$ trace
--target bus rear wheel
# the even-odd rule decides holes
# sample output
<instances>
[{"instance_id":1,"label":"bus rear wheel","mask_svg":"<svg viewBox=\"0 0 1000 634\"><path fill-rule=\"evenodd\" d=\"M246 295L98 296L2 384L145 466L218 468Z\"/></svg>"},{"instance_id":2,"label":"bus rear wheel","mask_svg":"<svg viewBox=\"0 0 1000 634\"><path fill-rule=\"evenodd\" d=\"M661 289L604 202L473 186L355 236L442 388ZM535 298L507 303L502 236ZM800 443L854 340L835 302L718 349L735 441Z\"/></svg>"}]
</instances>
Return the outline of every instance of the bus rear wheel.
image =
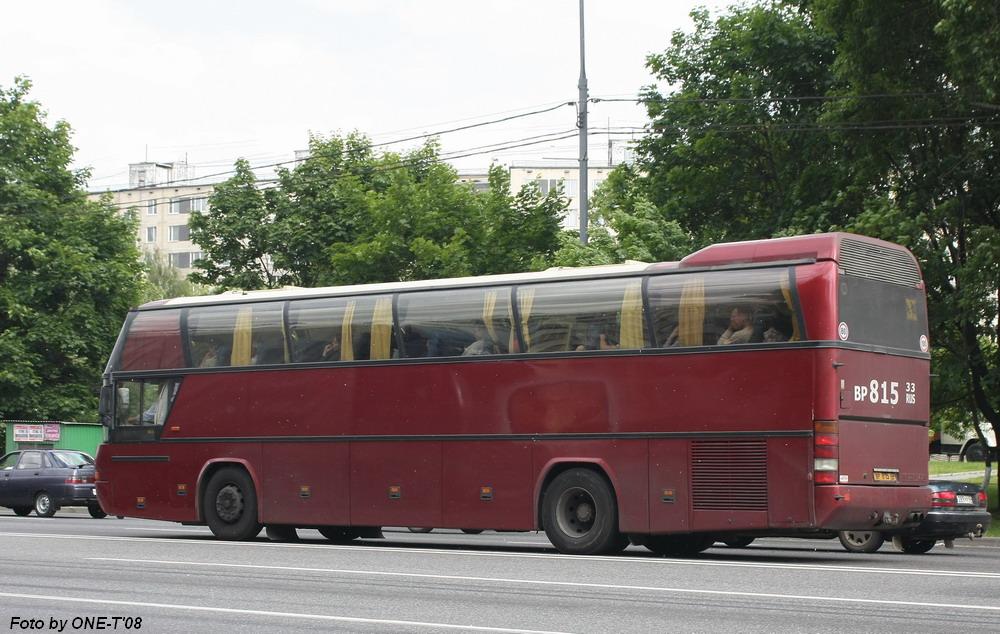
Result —
<instances>
[{"instance_id":1,"label":"bus rear wheel","mask_svg":"<svg viewBox=\"0 0 1000 634\"><path fill-rule=\"evenodd\" d=\"M552 481L545 492L542 505L542 514L545 532L551 542L560 552L568 554L601 554L621 551L628 543L627 538L619 532L617 506L613 489L602 476L589 469L575 468L563 472Z\"/></svg>"},{"instance_id":2,"label":"bus rear wheel","mask_svg":"<svg viewBox=\"0 0 1000 634\"><path fill-rule=\"evenodd\" d=\"M872 530L864 531L852 531L846 530L838 532L838 538L844 548L849 552L862 553L872 553L877 551L883 544L885 540L881 532Z\"/></svg>"},{"instance_id":3,"label":"bus rear wheel","mask_svg":"<svg viewBox=\"0 0 1000 634\"><path fill-rule=\"evenodd\" d=\"M203 513L210 530L219 538L229 540L246 540L254 538L260 533L262 526L258 521L256 493L252 480L247 472L241 468L233 467L224 467L212 475L206 488L203 505Z\"/></svg>"}]
</instances>

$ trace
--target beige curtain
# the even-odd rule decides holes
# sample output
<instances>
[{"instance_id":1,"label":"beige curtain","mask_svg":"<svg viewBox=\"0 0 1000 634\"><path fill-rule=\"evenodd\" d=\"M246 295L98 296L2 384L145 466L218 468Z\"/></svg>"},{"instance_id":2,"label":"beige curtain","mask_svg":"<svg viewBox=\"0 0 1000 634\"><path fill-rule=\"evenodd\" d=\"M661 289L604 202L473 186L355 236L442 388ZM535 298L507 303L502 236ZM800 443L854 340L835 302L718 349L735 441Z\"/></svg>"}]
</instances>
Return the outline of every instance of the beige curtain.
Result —
<instances>
[{"instance_id":1,"label":"beige curtain","mask_svg":"<svg viewBox=\"0 0 1000 634\"><path fill-rule=\"evenodd\" d=\"M635 280L629 282L626 286L622 303L619 342L621 349L634 349L641 348L645 345L643 310L641 288L642 280Z\"/></svg>"},{"instance_id":2,"label":"beige curtain","mask_svg":"<svg viewBox=\"0 0 1000 634\"><path fill-rule=\"evenodd\" d=\"M695 276L685 281L682 291L679 313L679 345L686 346L702 345L704 336L705 302L704 280L703 276Z\"/></svg>"},{"instance_id":3,"label":"beige curtain","mask_svg":"<svg viewBox=\"0 0 1000 634\"><path fill-rule=\"evenodd\" d=\"M532 347L528 325L532 309L535 292L534 288L518 289L518 300L522 330L522 335L526 348L525 352L530 352Z\"/></svg>"},{"instance_id":4,"label":"beige curtain","mask_svg":"<svg viewBox=\"0 0 1000 634\"><path fill-rule=\"evenodd\" d=\"M376 300L372 321L370 357L372 360L381 359L389 359L391 351L392 323L392 297L383 297Z\"/></svg>"},{"instance_id":5,"label":"beige curtain","mask_svg":"<svg viewBox=\"0 0 1000 634\"><path fill-rule=\"evenodd\" d=\"M350 361L354 360L354 348L352 324L356 308L356 301L352 300L347 303L342 322L341 337L341 361Z\"/></svg>"},{"instance_id":6,"label":"beige curtain","mask_svg":"<svg viewBox=\"0 0 1000 634\"><path fill-rule=\"evenodd\" d=\"M499 342L494 322L494 314L498 293L495 291L486 291L484 295L483 316L484 323L491 340L495 344Z\"/></svg>"},{"instance_id":7,"label":"beige curtain","mask_svg":"<svg viewBox=\"0 0 1000 634\"><path fill-rule=\"evenodd\" d=\"M789 341L797 341L801 340L801 334L799 328L799 320L794 308L788 280L785 277L780 283L781 291L788 309L791 316L792 326L793 331Z\"/></svg>"},{"instance_id":8,"label":"beige curtain","mask_svg":"<svg viewBox=\"0 0 1000 634\"><path fill-rule=\"evenodd\" d=\"M252 354L252 306L244 306L239 309L236 319L233 336L233 343L231 357L231 366L243 366L250 365Z\"/></svg>"}]
</instances>

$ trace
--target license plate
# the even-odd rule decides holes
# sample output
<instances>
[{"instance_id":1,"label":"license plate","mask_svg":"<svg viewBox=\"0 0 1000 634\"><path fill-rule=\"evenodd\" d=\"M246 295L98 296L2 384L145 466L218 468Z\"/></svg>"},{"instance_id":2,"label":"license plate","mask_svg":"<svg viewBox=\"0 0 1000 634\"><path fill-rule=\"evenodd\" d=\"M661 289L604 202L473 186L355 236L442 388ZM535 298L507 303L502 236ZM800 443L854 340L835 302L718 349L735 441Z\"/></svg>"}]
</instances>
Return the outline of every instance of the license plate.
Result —
<instances>
[{"instance_id":1,"label":"license plate","mask_svg":"<svg viewBox=\"0 0 1000 634\"><path fill-rule=\"evenodd\" d=\"M874 471L873 476L874 481L893 482L898 481L898 475L896 472Z\"/></svg>"},{"instance_id":2,"label":"license plate","mask_svg":"<svg viewBox=\"0 0 1000 634\"><path fill-rule=\"evenodd\" d=\"M973 496L969 495L957 495L957 503L960 505L973 505L974 503Z\"/></svg>"}]
</instances>

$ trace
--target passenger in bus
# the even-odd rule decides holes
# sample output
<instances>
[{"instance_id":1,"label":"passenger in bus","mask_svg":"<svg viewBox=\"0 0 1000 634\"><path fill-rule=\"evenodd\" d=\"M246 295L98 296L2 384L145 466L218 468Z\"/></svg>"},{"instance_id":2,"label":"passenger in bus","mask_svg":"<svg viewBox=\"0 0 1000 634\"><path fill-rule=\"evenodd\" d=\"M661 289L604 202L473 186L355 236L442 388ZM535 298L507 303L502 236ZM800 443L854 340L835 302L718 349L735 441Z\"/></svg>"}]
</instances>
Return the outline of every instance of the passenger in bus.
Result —
<instances>
[{"instance_id":1,"label":"passenger in bus","mask_svg":"<svg viewBox=\"0 0 1000 634\"><path fill-rule=\"evenodd\" d=\"M474 334L476 338L474 342L464 348L460 356L472 356L496 354L497 350L496 344L492 341L484 324L477 324L475 328Z\"/></svg>"},{"instance_id":2,"label":"passenger in bus","mask_svg":"<svg viewBox=\"0 0 1000 634\"><path fill-rule=\"evenodd\" d=\"M753 327L751 311L747 308L743 306L736 306L731 310L729 325L726 331L724 331L717 341L718 345L725 345L749 343L753 334Z\"/></svg>"},{"instance_id":3,"label":"passenger in bus","mask_svg":"<svg viewBox=\"0 0 1000 634\"><path fill-rule=\"evenodd\" d=\"M322 351L321 359L325 361L333 361L340 360L341 356L341 344L339 335L334 335L324 347Z\"/></svg>"},{"instance_id":4,"label":"passenger in bus","mask_svg":"<svg viewBox=\"0 0 1000 634\"><path fill-rule=\"evenodd\" d=\"M763 332L763 341L768 343L777 342L783 342L787 340L787 336L779 330L773 326L772 326Z\"/></svg>"}]
</instances>

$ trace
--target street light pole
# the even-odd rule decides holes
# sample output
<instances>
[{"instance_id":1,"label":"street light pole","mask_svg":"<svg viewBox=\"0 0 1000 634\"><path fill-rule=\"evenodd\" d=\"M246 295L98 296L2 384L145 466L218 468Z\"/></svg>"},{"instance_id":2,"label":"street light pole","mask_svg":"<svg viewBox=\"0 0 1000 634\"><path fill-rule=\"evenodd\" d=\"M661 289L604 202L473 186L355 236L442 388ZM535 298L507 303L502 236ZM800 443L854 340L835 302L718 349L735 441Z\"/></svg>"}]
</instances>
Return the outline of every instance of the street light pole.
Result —
<instances>
[{"instance_id":1,"label":"street light pole","mask_svg":"<svg viewBox=\"0 0 1000 634\"><path fill-rule=\"evenodd\" d=\"M584 0L579 0L580 64L578 115L579 141L579 189L578 193L579 207L579 232L581 244L586 246L588 242L588 125L587 121L588 89L585 68L584 23Z\"/></svg>"}]
</instances>

